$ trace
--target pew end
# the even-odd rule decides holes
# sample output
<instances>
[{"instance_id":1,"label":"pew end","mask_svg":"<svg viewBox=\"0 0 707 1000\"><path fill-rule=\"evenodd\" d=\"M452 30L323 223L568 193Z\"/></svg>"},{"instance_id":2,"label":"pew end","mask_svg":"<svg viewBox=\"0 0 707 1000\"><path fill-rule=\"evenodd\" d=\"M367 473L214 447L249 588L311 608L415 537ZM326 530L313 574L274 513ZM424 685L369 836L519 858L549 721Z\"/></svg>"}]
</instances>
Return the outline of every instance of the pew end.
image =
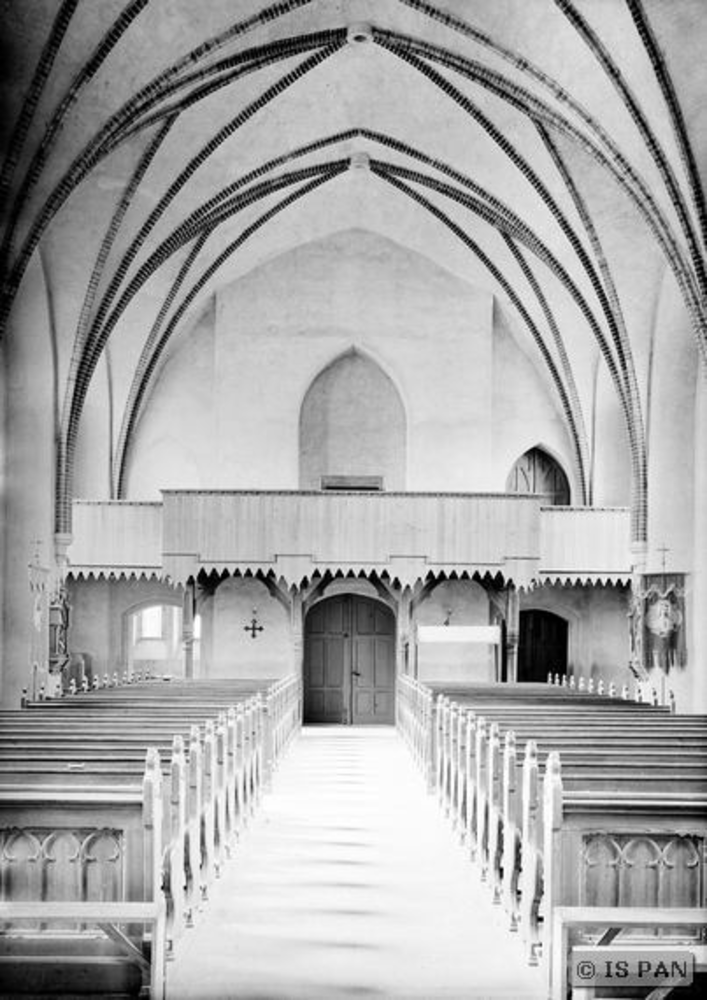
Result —
<instances>
[{"instance_id":1,"label":"pew end","mask_svg":"<svg viewBox=\"0 0 707 1000\"><path fill-rule=\"evenodd\" d=\"M614 685L591 679L572 688L550 674L547 685L422 684L413 678L399 679L399 727L410 748L434 744L433 782L442 808L464 824L466 850L479 867L479 875L505 909L511 931L517 933L529 963L546 971L555 953L554 914L558 908L577 907L604 908L619 920L625 908L635 917L642 909L670 927L681 910L704 906L704 887L707 876L707 792L703 769L707 761L707 735L702 718L676 718L671 705L658 703L654 695L634 701ZM426 713L427 698L435 703L434 722ZM424 768L424 753L417 758Z\"/></svg>"},{"instance_id":2,"label":"pew end","mask_svg":"<svg viewBox=\"0 0 707 1000\"><path fill-rule=\"evenodd\" d=\"M261 680L175 684L166 700L152 682L78 691L76 697L30 704L6 715L0 753L0 981L13 984L13 996L163 996L165 962L172 957L182 935L206 901L210 881L215 878L262 792L264 766ZM270 685L270 760L275 765L301 724L301 683L290 676ZM138 906L151 906L155 915L142 920ZM3 956L2 942L10 942ZM22 986L23 966L28 970Z\"/></svg>"},{"instance_id":3,"label":"pew end","mask_svg":"<svg viewBox=\"0 0 707 1000\"><path fill-rule=\"evenodd\" d=\"M695 975L704 976L707 972L707 946L704 942L707 929L707 907L682 907L657 911L653 908L634 907L578 906L556 906L552 916L552 951L547 957L548 999L553 1000L569 1000L570 996L591 997L595 995L590 987L586 991L570 990L568 971L571 951L576 944L622 948L628 941L623 935L628 929L632 932L630 942L633 946L641 944L656 947L655 931L671 930L670 938L659 938L663 942L669 941L671 946L684 946L695 955ZM646 932L642 938L635 933L641 931Z\"/></svg>"},{"instance_id":4,"label":"pew end","mask_svg":"<svg viewBox=\"0 0 707 1000\"><path fill-rule=\"evenodd\" d=\"M165 915L163 902L159 898L153 902L0 902L0 924L12 924L12 934L3 933L0 954L0 972L6 996L48 993L78 996L98 993L149 996L150 1000L165 1000ZM52 926L68 922L82 925L85 930L55 937L55 952L48 949L46 936L21 931L18 926L27 922ZM145 935L133 933L136 925L148 928Z\"/></svg>"}]
</instances>

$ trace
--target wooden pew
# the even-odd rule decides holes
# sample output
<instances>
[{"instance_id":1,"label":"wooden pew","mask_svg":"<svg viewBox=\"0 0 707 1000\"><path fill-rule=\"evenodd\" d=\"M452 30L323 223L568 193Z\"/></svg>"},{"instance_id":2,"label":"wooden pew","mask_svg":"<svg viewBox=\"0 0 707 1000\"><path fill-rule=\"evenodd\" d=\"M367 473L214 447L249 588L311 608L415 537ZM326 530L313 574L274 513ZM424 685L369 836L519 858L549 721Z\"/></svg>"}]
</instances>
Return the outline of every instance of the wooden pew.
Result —
<instances>
[{"instance_id":1,"label":"wooden pew","mask_svg":"<svg viewBox=\"0 0 707 1000\"><path fill-rule=\"evenodd\" d=\"M51 926L68 922L94 926L103 932L103 942L97 940L92 954L69 954L58 950L55 939L37 956L20 945L0 953L0 979L4 984L21 983L23 992L39 996L54 992L71 996L79 986L94 995L143 993L143 982L146 976L150 997L164 998L165 980L165 943L163 937L165 923L162 904L159 898L154 902L14 902L0 901L0 925L21 926L24 922L41 923ZM122 928L146 924L149 928L150 954L148 959ZM114 942L114 948L105 946Z\"/></svg>"},{"instance_id":2,"label":"wooden pew","mask_svg":"<svg viewBox=\"0 0 707 1000\"><path fill-rule=\"evenodd\" d=\"M476 712L482 713L487 725L500 724L527 738L552 732L554 747L585 745L585 755L588 760L597 748L597 742L629 739L639 753L653 751L662 732L674 740L678 738L687 753L704 751L707 747L707 732L703 720L698 718L678 719L667 714L661 716L653 709L637 714L631 711L616 711L613 706L607 712L595 704L587 705L585 712L574 706L569 711L562 705L554 705L551 713L530 704L527 712L515 705L497 704L472 696L472 700L454 702L440 697L437 707L436 755L434 765L436 786L445 811L457 822L460 817L470 775L474 773L474 760L480 759L474 744L486 734L476 732ZM591 729L583 732L578 722L587 723L591 719ZM622 754L621 759L628 765L631 759Z\"/></svg>"},{"instance_id":3,"label":"wooden pew","mask_svg":"<svg viewBox=\"0 0 707 1000\"><path fill-rule=\"evenodd\" d=\"M50 789L13 787L11 800L0 791L0 810L3 828L3 912L8 919L39 920L33 932L37 933L45 922L68 917L66 906L77 901L89 903L149 904L153 933L147 943L131 924L125 934L127 951L136 950L146 961L150 954L150 981L163 984L165 921L161 884L164 849L162 776L157 753L149 749L142 784L118 789L113 786ZM60 903L60 917L50 908ZM45 918L42 911L45 903L50 904ZM8 941L6 926L3 945Z\"/></svg>"},{"instance_id":4,"label":"wooden pew","mask_svg":"<svg viewBox=\"0 0 707 1000\"><path fill-rule=\"evenodd\" d=\"M707 911L705 907L672 908L668 914L644 907L556 906L553 915L553 949L549 965L549 996L556 1000L569 1000L568 961L570 949L581 940L586 945L588 931L592 933L594 946L601 945L621 950L626 943L625 935L619 936L627 929L631 931L631 942L637 941L637 933L643 936L643 943L655 945L655 938L650 936L658 929L662 932L667 924L672 935L664 942L672 946L688 947L695 957L695 973L704 976L707 972L707 948L704 943L707 924ZM594 990L581 991L576 988L571 991L575 1000L587 1000L596 995ZM655 991L650 994L656 1000L667 994Z\"/></svg>"},{"instance_id":5,"label":"wooden pew","mask_svg":"<svg viewBox=\"0 0 707 1000\"><path fill-rule=\"evenodd\" d=\"M170 741L162 731L158 737L144 729L148 720L121 720L112 721L110 741L84 732L83 727L73 726L70 737L57 738L57 734L13 735L8 741L0 736L0 769L6 775L4 781L9 784L19 776L23 783L33 780L28 775L39 774L44 782L65 783L69 778L84 783L87 775L99 775L102 781L111 780L117 785L139 781L144 755L141 748L150 743L162 752L169 751L174 743L184 745L181 735ZM207 721L201 734L198 727L190 727L190 763L198 755L204 755L205 761L198 769L202 776L199 781L210 786L201 796L205 802L214 801L213 813L219 818L218 825L207 811L205 822L207 830L215 828L226 833L223 837L207 836L207 841L216 843L212 853L225 849L236 830L228 830L234 816L244 821L254 806L253 797L259 785L259 777L254 765L256 754L250 749L256 742L254 702L247 702L218 716L216 721ZM93 750L87 761L86 747L91 738L99 740L100 751ZM231 780L232 772L237 772L238 782ZM219 866L221 858L219 853L215 867ZM135 734L135 725L141 733Z\"/></svg>"},{"instance_id":6,"label":"wooden pew","mask_svg":"<svg viewBox=\"0 0 707 1000\"><path fill-rule=\"evenodd\" d=\"M519 898L510 901L517 904L518 921L533 962L551 953L552 914L557 905L603 905L626 906L651 905L663 912L667 921L670 907L699 905L704 876L704 848L707 835L707 797L682 791L678 784L672 793L654 792L649 777L632 790L614 794L600 789L564 791L560 756L551 752L546 763L543 784L533 782L534 761L529 756L530 784L524 783L524 795L519 875Z\"/></svg>"},{"instance_id":7,"label":"wooden pew","mask_svg":"<svg viewBox=\"0 0 707 1000\"><path fill-rule=\"evenodd\" d=\"M707 744L697 741L691 747L682 745L679 757L675 753L673 741L679 737L675 731L637 742L629 721L619 727L606 729L590 720L585 731L577 721L569 734L552 732L551 724L537 723L521 728L511 721L495 720L470 713L466 717L458 755L450 760L445 783L447 809L474 846L476 838L473 813L482 813L495 782L500 783L500 767L498 763L504 732L513 731L517 740L539 740L542 756L551 748L562 751L567 779L590 784L598 779L607 789L612 781L615 789L642 777L648 763L651 768L651 778L657 791L663 786L668 791L676 779L693 786L694 791L704 791ZM495 759L489 764L489 754Z\"/></svg>"},{"instance_id":8,"label":"wooden pew","mask_svg":"<svg viewBox=\"0 0 707 1000\"><path fill-rule=\"evenodd\" d=\"M695 906L698 887L704 883L704 847L707 840L707 731L704 718L674 716L664 709L617 700L599 699L555 687L545 701L541 687L450 686L456 700L444 695L436 700L431 722L427 712L424 724L432 726L432 751L417 756L427 774L431 773L443 807L466 840L497 901L506 906L512 930L521 930L532 963L549 954L552 910L557 905L605 904L611 891L618 905L631 901L646 902L644 874L627 869L610 884L606 870L628 850L638 850L643 866L662 865L664 872L656 906ZM408 742L426 742L414 732L421 724L425 696L418 681L402 681L401 729ZM539 775L544 764L546 773L544 799Z\"/></svg>"},{"instance_id":9,"label":"wooden pew","mask_svg":"<svg viewBox=\"0 0 707 1000\"><path fill-rule=\"evenodd\" d=\"M69 775L80 779L82 775L102 773L104 781L112 771L115 784L138 780L146 745L151 745L163 754L171 752L174 741L168 734L176 728L176 719L165 728L146 717L128 720L102 715L100 731L85 731L83 725L73 725L69 736L41 725L36 732L8 734L6 725L0 728L0 769L6 783L12 783L13 771L27 781L30 775L41 774L44 780L53 783L65 781ZM204 754L203 781L214 783L206 798L214 797L220 821L218 829L227 831L218 841L220 865L221 841L226 847L236 831L229 828L243 823L254 807L254 798L260 786L260 756L257 727L259 705L251 699L206 722L202 730L188 723L195 713L182 720L181 732L177 734L183 745L185 737L192 747L191 755ZM112 735L105 735L107 725Z\"/></svg>"},{"instance_id":10,"label":"wooden pew","mask_svg":"<svg viewBox=\"0 0 707 1000\"><path fill-rule=\"evenodd\" d=\"M707 758L703 744L686 751L682 744L678 757L672 742L667 744L654 734L649 745L637 752L631 741L631 721L623 721L620 728L605 729L603 721L590 717L587 721L589 744L578 750L578 722L573 720L571 740L574 745L569 750L562 736L557 738L550 720L526 724L525 736L532 735L544 741L539 758L536 745L532 744L537 763L541 765L548 750L562 744L565 781L567 789L598 789L608 793L629 792L648 779L654 791L668 793L677 787L689 797L704 796ZM496 846L503 841L504 826L511 826L504 840L512 843L518 823L511 813L513 793L513 772L508 759L514 752L514 739L505 749L503 762L500 755L502 730L497 721L489 723L486 717L467 713L466 762L459 773L452 762L455 777L449 785L451 793L447 806L467 813L461 817L474 854L478 851L483 877L487 877L490 869L496 892L500 892L499 880L492 875L503 867ZM675 720L669 733L673 740L683 728L681 721ZM597 734L610 741L607 750L597 743ZM650 776L645 775L646 760L651 764ZM455 789L460 786L463 792L455 797Z\"/></svg>"},{"instance_id":11,"label":"wooden pew","mask_svg":"<svg viewBox=\"0 0 707 1000\"><path fill-rule=\"evenodd\" d=\"M193 691L181 687L176 703L136 685L126 691L93 692L0 715L0 824L6 845L33 844L35 858L60 843L66 846L77 831L86 836L53 861L54 880L48 887L44 872L32 883L29 851L25 865L2 873L3 898L13 906L29 896L65 895L116 894L125 886L124 900L160 900L163 910L165 947L168 955L183 926L192 921L260 796L267 768L275 765L301 722L300 682L291 677L253 695L253 684L198 684ZM159 805L159 827L145 825L145 788ZM73 850L74 873L81 867L79 887L68 879ZM235 693L244 699L224 712L224 698L232 700ZM155 855L159 858L156 873L145 861ZM43 843L31 835L41 830L46 834ZM150 746L145 770L144 746Z\"/></svg>"},{"instance_id":12,"label":"wooden pew","mask_svg":"<svg viewBox=\"0 0 707 1000\"><path fill-rule=\"evenodd\" d=\"M656 791L650 775L644 774L619 791L598 779L592 783L567 779L568 790L561 795L562 784L560 756L552 750L545 761L545 781L541 782L537 751L532 741L525 748L519 802L508 804L499 819L503 842L509 849L500 866L501 894L514 927L519 925L533 960L548 953L549 917L556 902L586 903L595 899L617 905L647 903L646 869L668 849L676 852L673 862L652 901L655 906L695 905L695 888L704 882L704 844L707 833L707 797L702 789L676 778L671 791ZM644 845L651 840L651 860L640 854L632 860L612 889L601 888L609 869L635 843ZM559 861L562 874L554 882L563 888L555 895L549 881L549 868ZM616 851L602 863L602 855L612 844Z\"/></svg>"}]
</instances>

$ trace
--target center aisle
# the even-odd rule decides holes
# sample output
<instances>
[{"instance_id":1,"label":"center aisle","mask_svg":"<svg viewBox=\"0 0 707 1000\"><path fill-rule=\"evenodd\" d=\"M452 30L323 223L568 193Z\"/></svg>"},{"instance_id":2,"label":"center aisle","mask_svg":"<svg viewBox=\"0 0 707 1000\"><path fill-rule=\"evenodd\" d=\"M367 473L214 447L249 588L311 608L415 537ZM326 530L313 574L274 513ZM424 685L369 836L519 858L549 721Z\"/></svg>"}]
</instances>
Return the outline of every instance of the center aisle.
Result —
<instances>
[{"instance_id":1,"label":"center aisle","mask_svg":"<svg viewBox=\"0 0 707 1000\"><path fill-rule=\"evenodd\" d=\"M231 997L245 1000L335 1000L348 997L441 1000L468 1000L485 997L518 1000L542 997L540 974L524 962L519 941L505 930L502 912L493 906L474 869L454 839L432 796L428 796L404 745L391 727L306 727L283 762L258 814L227 866L195 928L183 934L167 976L167 1000L202 1000Z\"/></svg>"}]
</instances>

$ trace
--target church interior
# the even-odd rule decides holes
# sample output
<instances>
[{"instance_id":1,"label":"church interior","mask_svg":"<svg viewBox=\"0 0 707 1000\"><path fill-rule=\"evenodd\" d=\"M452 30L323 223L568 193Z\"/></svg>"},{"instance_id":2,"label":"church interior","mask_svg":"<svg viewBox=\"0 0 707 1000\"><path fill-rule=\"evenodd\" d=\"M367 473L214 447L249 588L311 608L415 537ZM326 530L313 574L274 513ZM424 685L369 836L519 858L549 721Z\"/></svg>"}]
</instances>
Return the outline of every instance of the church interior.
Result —
<instances>
[{"instance_id":1,"label":"church interior","mask_svg":"<svg viewBox=\"0 0 707 1000\"><path fill-rule=\"evenodd\" d=\"M341 760L395 801L397 750L432 798L480 874L473 888L499 917L499 948L528 959L529 979L494 996L614 996L565 984L564 955L593 922L648 943L696 944L696 969L706 970L707 706L707 30L702 0L211 0L8 0L3 4L0 347L0 961L19 994L344 998L357 988L250 982L232 993L187 986L188 937L207 927L211 876L225 880L251 842L272 846L284 790L301 761L336 799L348 772L318 770ZM362 995L438 999L488 995L476 982L376 986L375 962ZM54 920L57 955L36 945ZM95 929L84 965L76 956L89 924Z\"/></svg>"}]
</instances>

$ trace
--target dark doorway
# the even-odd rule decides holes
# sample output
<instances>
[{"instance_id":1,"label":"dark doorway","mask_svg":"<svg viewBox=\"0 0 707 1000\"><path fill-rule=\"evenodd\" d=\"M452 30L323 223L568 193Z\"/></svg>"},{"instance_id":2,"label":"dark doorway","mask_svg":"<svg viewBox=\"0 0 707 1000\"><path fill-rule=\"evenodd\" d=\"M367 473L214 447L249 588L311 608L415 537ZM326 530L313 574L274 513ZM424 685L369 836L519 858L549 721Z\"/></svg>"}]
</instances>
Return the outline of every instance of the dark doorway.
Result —
<instances>
[{"instance_id":1,"label":"dark doorway","mask_svg":"<svg viewBox=\"0 0 707 1000\"><path fill-rule=\"evenodd\" d=\"M385 606L368 598L352 595L344 595L322 601L308 613L305 624L304 672L304 723L390 724L394 722L395 660L395 621L393 613Z\"/></svg>"},{"instance_id":2,"label":"dark doorway","mask_svg":"<svg viewBox=\"0 0 707 1000\"><path fill-rule=\"evenodd\" d=\"M523 682L546 682L548 672L562 676L567 673L568 653L568 622L552 612L540 610L520 611L518 662L518 681Z\"/></svg>"}]
</instances>

